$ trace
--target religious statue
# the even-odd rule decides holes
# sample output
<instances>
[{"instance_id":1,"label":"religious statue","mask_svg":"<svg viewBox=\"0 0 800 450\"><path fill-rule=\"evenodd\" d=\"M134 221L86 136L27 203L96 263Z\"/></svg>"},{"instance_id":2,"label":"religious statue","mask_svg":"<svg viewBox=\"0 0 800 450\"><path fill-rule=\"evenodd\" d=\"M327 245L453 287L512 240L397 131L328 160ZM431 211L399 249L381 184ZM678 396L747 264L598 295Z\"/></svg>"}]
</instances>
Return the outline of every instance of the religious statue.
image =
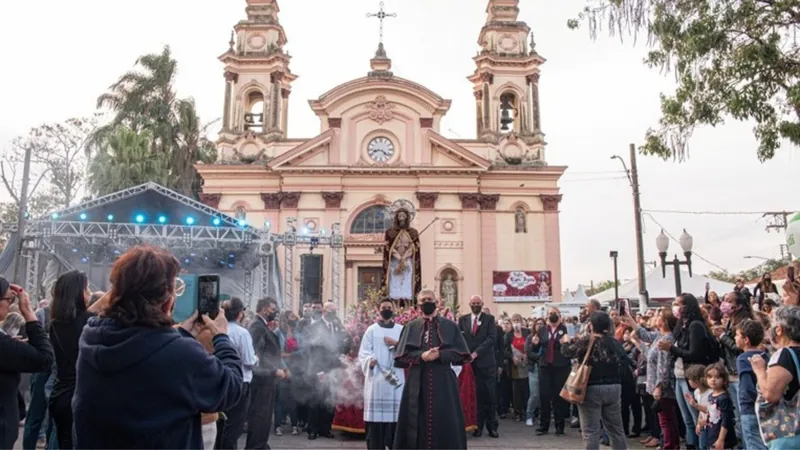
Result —
<instances>
[{"instance_id":1,"label":"religious statue","mask_svg":"<svg viewBox=\"0 0 800 450\"><path fill-rule=\"evenodd\" d=\"M515 233L527 233L527 228L525 212L522 208L517 208L515 214Z\"/></svg>"},{"instance_id":2,"label":"religious statue","mask_svg":"<svg viewBox=\"0 0 800 450\"><path fill-rule=\"evenodd\" d=\"M538 295L540 299L546 299L551 297L551 288L549 282L549 275L545 272L541 272L539 275L539 280L537 288L538 288Z\"/></svg>"},{"instance_id":3,"label":"religious statue","mask_svg":"<svg viewBox=\"0 0 800 450\"><path fill-rule=\"evenodd\" d=\"M415 214L414 206L408 200L398 200L392 204L390 211L393 217L393 226L386 231L383 253L383 285L389 299L399 302L403 305L412 303L421 289L421 266L419 232L410 226Z\"/></svg>"},{"instance_id":4,"label":"religious statue","mask_svg":"<svg viewBox=\"0 0 800 450\"><path fill-rule=\"evenodd\" d=\"M453 278L452 272L447 274L441 284L440 293L441 298L445 301L446 307L450 308L454 308L457 303L457 285Z\"/></svg>"}]
</instances>

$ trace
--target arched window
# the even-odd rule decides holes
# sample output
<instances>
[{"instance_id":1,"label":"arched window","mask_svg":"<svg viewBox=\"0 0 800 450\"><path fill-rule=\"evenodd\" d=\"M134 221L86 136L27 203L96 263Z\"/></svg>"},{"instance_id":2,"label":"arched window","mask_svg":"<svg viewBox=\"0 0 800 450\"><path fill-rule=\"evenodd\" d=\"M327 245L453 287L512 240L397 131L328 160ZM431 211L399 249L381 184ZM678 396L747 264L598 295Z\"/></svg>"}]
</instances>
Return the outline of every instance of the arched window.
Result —
<instances>
[{"instance_id":1,"label":"arched window","mask_svg":"<svg viewBox=\"0 0 800 450\"><path fill-rule=\"evenodd\" d=\"M518 131L518 112L519 110L516 96L510 92L506 92L500 96L500 113L501 117L500 121L501 127L500 129L501 133L508 133L512 131Z\"/></svg>"},{"instance_id":2,"label":"arched window","mask_svg":"<svg viewBox=\"0 0 800 450\"><path fill-rule=\"evenodd\" d=\"M392 219L386 207L382 205L374 205L360 212L353 222L350 230L351 234L369 234L382 233L392 226Z\"/></svg>"}]
</instances>

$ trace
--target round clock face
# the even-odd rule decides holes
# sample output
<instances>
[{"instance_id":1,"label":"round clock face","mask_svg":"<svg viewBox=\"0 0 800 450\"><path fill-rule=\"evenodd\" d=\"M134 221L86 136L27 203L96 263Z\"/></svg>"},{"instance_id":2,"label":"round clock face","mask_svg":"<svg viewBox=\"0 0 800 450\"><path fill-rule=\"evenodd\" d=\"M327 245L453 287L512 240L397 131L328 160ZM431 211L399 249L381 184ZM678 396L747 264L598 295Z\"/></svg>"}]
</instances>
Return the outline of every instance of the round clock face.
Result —
<instances>
[{"instance_id":1,"label":"round clock face","mask_svg":"<svg viewBox=\"0 0 800 450\"><path fill-rule=\"evenodd\" d=\"M384 163L389 161L394 156L395 150L393 143L388 138L382 137L377 137L370 141L367 148L368 154L373 161L380 163Z\"/></svg>"}]
</instances>

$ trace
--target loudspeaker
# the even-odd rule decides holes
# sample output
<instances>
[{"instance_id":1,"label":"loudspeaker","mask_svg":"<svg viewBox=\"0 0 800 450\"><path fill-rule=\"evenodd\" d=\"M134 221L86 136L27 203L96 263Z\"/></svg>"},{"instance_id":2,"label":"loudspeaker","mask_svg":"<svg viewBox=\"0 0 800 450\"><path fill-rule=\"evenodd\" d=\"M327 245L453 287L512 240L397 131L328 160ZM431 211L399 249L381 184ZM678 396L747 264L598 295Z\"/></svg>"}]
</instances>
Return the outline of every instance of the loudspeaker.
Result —
<instances>
[{"instance_id":1,"label":"loudspeaker","mask_svg":"<svg viewBox=\"0 0 800 450\"><path fill-rule=\"evenodd\" d=\"M323 288L322 284L323 280L323 255L303 254L300 258L300 270L301 276L300 299L301 304L311 303L313 300L322 298Z\"/></svg>"}]
</instances>

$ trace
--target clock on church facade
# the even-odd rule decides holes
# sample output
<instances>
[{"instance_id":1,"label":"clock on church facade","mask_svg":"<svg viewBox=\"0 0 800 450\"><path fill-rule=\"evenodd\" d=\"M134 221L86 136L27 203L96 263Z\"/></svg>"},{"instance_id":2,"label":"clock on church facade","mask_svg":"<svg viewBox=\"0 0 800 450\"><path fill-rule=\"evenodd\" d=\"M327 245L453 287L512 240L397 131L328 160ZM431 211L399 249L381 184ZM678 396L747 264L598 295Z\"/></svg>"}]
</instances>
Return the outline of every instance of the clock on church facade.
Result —
<instances>
[{"instance_id":1,"label":"clock on church facade","mask_svg":"<svg viewBox=\"0 0 800 450\"><path fill-rule=\"evenodd\" d=\"M290 219L308 235L323 236L336 224L345 240L336 262L331 248L295 246L290 267L296 288L283 302L295 309L316 297L338 300L342 307L356 302L380 282L384 233L392 224L387 207L397 201L407 201L415 210L412 226L420 231L421 285L442 292L466 312L470 295L479 294L494 311L530 313L531 303L494 303L493 273L507 271L549 271L554 302L560 300L561 272L558 181L566 167L549 165L540 121L539 76L544 59L538 54L528 26L520 17L519 0L488 0L486 25L477 32L479 45L475 71L470 75L474 104L477 135L470 139L450 139L439 128L452 103L423 85L394 74L385 44L381 42L366 74L332 88L309 104L322 123L319 135L300 138L287 136L290 96L305 94L292 89L295 80L286 46L291 31L281 26L278 0L239 0L246 9L247 18L236 25L228 50L220 58L225 68L223 121L217 144L219 162L195 166L204 180L202 196L223 212L244 217L251 227L269 223L273 233L284 233ZM277 259L282 274L287 265L280 245ZM333 267L338 264L340 277L333 281ZM293 54L294 59L314 56Z\"/></svg>"}]
</instances>

